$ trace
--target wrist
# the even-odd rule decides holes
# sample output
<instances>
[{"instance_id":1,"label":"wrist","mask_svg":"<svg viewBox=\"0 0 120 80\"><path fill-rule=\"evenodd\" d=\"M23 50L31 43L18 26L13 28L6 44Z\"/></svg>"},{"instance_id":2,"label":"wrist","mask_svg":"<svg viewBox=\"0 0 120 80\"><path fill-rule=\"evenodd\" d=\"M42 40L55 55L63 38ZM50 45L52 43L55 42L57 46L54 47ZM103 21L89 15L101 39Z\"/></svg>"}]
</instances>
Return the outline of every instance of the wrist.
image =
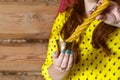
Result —
<instances>
[{"instance_id":1,"label":"wrist","mask_svg":"<svg viewBox=\"0 0 120 80\"><path fill-rule=\"evenodd\" d=\"M67 71L61 72L56 69L55 68L53 64L48 68L48 73L52 80L62 80L68 75L69 71Z\"/></svg>"}]
</instances>

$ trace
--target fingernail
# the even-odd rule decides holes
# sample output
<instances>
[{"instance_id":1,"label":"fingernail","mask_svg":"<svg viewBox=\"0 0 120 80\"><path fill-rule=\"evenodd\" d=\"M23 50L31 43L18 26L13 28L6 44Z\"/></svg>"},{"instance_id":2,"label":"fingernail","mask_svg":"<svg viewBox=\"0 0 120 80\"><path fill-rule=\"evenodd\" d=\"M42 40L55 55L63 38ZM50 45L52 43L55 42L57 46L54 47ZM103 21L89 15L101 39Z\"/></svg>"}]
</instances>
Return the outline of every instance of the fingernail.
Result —
<instances>
[{"instance_id":1,"label":"fingernail","mask_svg":"<svg viewBox=\"0 0 120 80\"><path fill-rule=\"evenodd\" d=\"M65 54L65 50L60 51L64 54Z\"/></svg>"},{"instance_id":2,"label":"fingernail","mask_svg":"<svg viewBox=\"0 0 120 80\"><path fill-rule=\"evenodd\" d=\"M96 17L96 20L100 20L102 17L103 16L99 15Z\"/></svg>"},{"instance_id":3,"label":"fingernail","mask_svg":"<svg viewBox=\"0 0 120 80\"><path fill-rule=\"evenodd\" d=\"M65 53L69 54L70 52L70 50L66 50Z\"/></svg>"},{"instance_id":4,"label":"fingernail","mask_svg":"<svg viewBox=\"0 0 120 80\"><path fill-rule=\"evenodd\" d=\"M99 3L97 4L101 4L102 2L102 0L97 2Z\"/></svg>"},{"instance_id":5,"label":"fingernail","mask_svg":"<svg viewBox=\"0 0 120 80\"><path fill-rule=\"evenodd\" d=\"M73 49L72 51L71 49L69 54L73 54Z\"/></svg>"},{"instance_id":6,"label":"fingernail","mask_svg":"<svg viewBox=\"0 0 120 80\"><path fill-rule=\"evenodd\" d=\"M96 17L96 21L97 19L99 22L100 19Z\"/></svg>"},{"instance_id":7,"label":"fingernail","mask_svg":"<svg viewBox=\"0 0 120 80\"><path fill-rule=\"evenodd\" d=\"M65 54L66 53L69 54L73 54L73 51L71 50L66 50Z\"/></svg>"},{"instance_id":8,"label":"fingernail","mask_svg":"<svg viewBox=\"0 0 120 80\"><path fill-rule=\"evenodd\" d=\"M56 54L56 51L54 51L53 54Z\"/></svg>"}]
</instances>

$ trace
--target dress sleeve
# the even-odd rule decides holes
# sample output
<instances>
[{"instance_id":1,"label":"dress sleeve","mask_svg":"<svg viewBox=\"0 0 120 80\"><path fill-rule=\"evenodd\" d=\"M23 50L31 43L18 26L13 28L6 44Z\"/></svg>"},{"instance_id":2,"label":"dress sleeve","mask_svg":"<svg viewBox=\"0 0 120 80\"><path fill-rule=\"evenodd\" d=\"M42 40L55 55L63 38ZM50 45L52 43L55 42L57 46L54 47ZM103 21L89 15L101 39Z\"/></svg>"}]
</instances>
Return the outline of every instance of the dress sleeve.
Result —
<instances>
[{"instance_id":1,"label":"dress sleeve","mask_svg":"<svg viewBox=\"0 0 120 80\"><path fill-rule=\"evenodd\" d=\"M52 56L54 52L58 49L56 41L57 40L59 39L59 32L60 32L62 28L64 23L65 23L65 18L66 20L65 16L66 18L66 12L62 12L64 13L59 13L55 20L54 24L53 25L52 30L50 35L48 47L47 56L43 65L42 66L42 74L45 80L51 80L51 79L48 73L48 69L52 63L53 61L52 60Z\"/></svg>"}]
</instances>

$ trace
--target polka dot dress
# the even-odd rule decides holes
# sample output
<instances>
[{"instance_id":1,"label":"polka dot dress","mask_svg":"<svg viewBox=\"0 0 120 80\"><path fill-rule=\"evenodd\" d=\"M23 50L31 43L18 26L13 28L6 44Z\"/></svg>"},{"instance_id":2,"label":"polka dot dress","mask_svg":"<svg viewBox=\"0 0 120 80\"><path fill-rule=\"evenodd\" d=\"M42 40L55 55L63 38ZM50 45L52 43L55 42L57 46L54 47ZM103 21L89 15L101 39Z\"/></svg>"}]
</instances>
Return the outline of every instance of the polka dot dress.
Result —
<instances>
[{"instance_id":1,"label":"polka dot dress","mask_svg":"<svg viewBox=\"0 0 120 80\"><path fill-rule=\"evenodd\" d=\"M91 40L94 29L100 22L101 21L95 20L94 20L84 32L83 34L83 38L81 44L79 46L80 51L79 53L79 57L81 57L80 61L74 66L68 75L69 76L64 79L67 80L120 80L120 29L118 29L114 32L108 36L107 40L107 44L111 51L112 56L106 56L102 49L94 49L91 44ZM65 20L67 16L69 16L70 15L66 12L62 13L59 13L58 17L56 19L51 32L50 40L49 40L47 56L45 62L42 67L42 75L43 75L45 80L51 80L50 76L49 78L48 69L49 67L52 63L52 56L53 52L57 50L58 48L56 42L59 38L59 32L62 28L62 27L66 20Z\"/></svg>"}]
</instances>

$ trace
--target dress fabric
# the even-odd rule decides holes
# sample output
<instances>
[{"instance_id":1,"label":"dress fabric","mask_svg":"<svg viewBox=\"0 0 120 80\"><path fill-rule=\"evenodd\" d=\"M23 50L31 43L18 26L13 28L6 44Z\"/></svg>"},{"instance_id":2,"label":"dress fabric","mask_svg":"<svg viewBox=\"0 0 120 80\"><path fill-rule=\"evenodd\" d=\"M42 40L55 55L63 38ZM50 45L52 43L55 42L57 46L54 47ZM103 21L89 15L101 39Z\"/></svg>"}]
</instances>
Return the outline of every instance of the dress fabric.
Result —
<instances>
[{"instance_id":1,"label":"dress fabric","mask_svg":"<svg viewBox=\"0 0 120 80\"><path fill-rule=\"evenodd\" d=\"M111 52L111 56L106 56L104 52L103 52L101 48L99 49L97 49L93 48L92 43L91 45L92 35L95 28L101 21L97 20L94 20L82 34L83 36L81 43L79 45L79 57L81 57L80 61L78 61L76 65L73 67L68 75L69 76L64 79L67 80L120 80L120 30L119 28L107 37L106 40L108 46ZM61 13L58 13L58 16L57 16L53 25L49 41L48 47L47 56L43 65L42 66L42 74L45 80L52 80L49 75L48 73L48 69L52 63L52 56L54 52L58 49L56 41L57 40L60 38L59 33L70 14L70 12L65 11Z\"/></svg>"}]
</instances>

